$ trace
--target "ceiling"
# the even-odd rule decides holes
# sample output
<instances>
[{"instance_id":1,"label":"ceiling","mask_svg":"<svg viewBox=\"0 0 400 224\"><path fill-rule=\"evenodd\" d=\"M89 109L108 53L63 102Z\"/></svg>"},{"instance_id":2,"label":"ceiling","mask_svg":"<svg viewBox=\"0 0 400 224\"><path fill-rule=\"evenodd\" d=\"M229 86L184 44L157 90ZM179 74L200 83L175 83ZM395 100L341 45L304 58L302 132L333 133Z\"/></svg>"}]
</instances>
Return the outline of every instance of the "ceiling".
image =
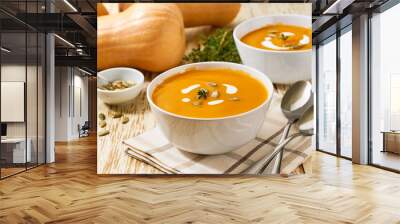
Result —
<instances>
[{"instance_id":1,"label":"ceiling","mask_svg":"<svg viewBox=\"0 0 400 224\"><path fill-rule=\"evenodd\" d=\"M28 59L36 57L37 46L36 33L53 32L56 34L55 43L56 65L78 66L94 74L96 70L96 5L97 1L93 0L47 0L47 5L45 0L0 0L0 24L2 32L2 45L13 50L6 55L9 60L23 59L25 55Z\"/></svg>"},{"instance_id":2,"label":"ceiling","mask_svg":"<svg viewBox=\"0 0 400 224\"><path fill-rule=\"evenodd\" d=\"M333 34L338 30L343 28L351 24L353 17L356 17L363 13L368 11L372 11L390 0L313 0L313 43L315 44L325 39Z\"/></svg>"},{"instance_id":3,"label":"ceiling","mask_svg":"<svg viewBox=\"0 0 400 224\"><path fill-rule=\"evenodd\" d=\"M2 33L2 46L7 46L7 48L12 48L15 55L25 55L25 40L28 44L27 52L29 57L30 53L35 53L36 46L36 42L33 36L28 34L26 41L25 39L25 30L31 31L48 32L55 32L60 38L55 38L56 50L56 64L63 65L79 66L85 68L95 73L96 69L96 3L101 1L93 0L47 0L47 5L45 0L0 0L0 22ZM313 23L313 39L314 43L334 33L339 20L344 21L339 24L344 27L347 21L351 23L351 18L364 11L381 5L388 0L288 0L284 1L280 0L270 0L266 2L299 2L312 3ZM117 2L119 1L105 0L101 2Z\"/></svg>"}]
</instances>

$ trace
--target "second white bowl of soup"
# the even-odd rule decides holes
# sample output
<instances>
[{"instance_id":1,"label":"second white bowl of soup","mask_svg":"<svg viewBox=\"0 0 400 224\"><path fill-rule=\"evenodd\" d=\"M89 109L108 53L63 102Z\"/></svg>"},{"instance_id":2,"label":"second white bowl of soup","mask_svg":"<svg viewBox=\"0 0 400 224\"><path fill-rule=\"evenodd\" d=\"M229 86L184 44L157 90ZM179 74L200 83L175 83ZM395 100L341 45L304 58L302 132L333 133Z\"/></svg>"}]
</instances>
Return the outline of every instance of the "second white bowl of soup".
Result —
<instances>
[{"instance_id":1,"label":"second white bowl of soup","mask_svg":"<svg viewBox=\"0 0 400 224\"><path fill-rule=\"evenodd\" d=\"M151 82L147 89L147 96L152 112L155 116L159 127L168 140L179 149L193 153L209 155L226 153L239 148L255 138L263 122L273 94L273 85L269 78L263 73L253 68L239 64L224 62L203 62L180 66L167 71L161 74Z\"/></svg>"},{"instance_id":2,"label":"second white bowl of soup","mask_svg":"<svg viewBox=\"0 0 400 224\"><path fill-rule=\"evenodd\" d=\"M311 16L289 15L283 15L281 16L265 16L249 19L236 26L233 33L235 43L238 49L241 58L244 64L255 68L267 74L274 83L290 84L300 80L306 80L311 78L312 44Z\"/></svg>"}]
</instances>

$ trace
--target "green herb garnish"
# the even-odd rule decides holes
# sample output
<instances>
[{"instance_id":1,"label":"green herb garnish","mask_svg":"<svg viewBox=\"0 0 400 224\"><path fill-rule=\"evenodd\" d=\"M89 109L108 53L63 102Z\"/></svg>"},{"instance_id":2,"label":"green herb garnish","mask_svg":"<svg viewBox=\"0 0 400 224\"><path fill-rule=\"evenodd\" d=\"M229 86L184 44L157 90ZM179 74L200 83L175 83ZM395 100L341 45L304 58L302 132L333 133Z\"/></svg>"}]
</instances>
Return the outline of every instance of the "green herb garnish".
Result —
<instances>
[{"instance_id":1,"label":"green herb garnish","mask_svg":"<svg viewBox=\"0 0 400 224\"><path fill-rule=\"evenodd\" d=\"M289 37L289 36L282 33L280 35L280 39L283 39L281 40L286 41Z\"/></svg>"},{"instance_id":2,"label":"green herb garnish","mask_svg":"<svg viewBox=\"0 0 400 224\"><path fill-rule=\"evenodd\" d=\"M197 93L197 99L207 99L208 94L208 90L203 88L200 88Z\"/></svg>"},{"instance_id":3,"label":"green herb garnish","mask_svg":"<svg viewBox=\"0 0 400 224\"><path fill-rule=\"evenodd\" d=\"M205 37L203 36L198 47L193 49L188 55L184 57L184 62L189 63L209 61L223 61L230 62L241 63L241 60L234 42L233 36L233 32L231 28L219 28L209 35Z\"/></svg>"}]
</instances>

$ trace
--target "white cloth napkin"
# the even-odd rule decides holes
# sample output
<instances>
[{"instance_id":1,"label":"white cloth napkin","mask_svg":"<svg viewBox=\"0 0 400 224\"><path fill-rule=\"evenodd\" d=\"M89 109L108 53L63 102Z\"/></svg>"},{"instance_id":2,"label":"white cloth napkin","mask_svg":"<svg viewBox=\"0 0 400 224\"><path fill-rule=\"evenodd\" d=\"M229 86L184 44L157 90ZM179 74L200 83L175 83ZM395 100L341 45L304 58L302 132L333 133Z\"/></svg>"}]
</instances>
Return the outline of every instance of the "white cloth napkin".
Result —
<instances>
[{"instance_id":1,"label":"white cloth napkin","mask_svg":"<svg viewBox=\"0 0 400 224\"><path fill-rule=\"evenodd\" d=\"M280 109L281 96L275 96L270 106L270 110L268 111L263 125L257 137L246 145L231 152L220 155L200 155L187 152L178 149L171 144L163 135L159 128L155 128L140 135L124 141L127 146L126 152L127 154L156 168L167 174L239 174L257 161L266 156L270 155L279 141L283 129L287 121ZM308 158L313 151L311 144L311 137L299 137L290 142L285 149L284 155L281 167L281 173L288 174L294 170ZM291 133L297 132L297 129L293 125Z\"/></svg>"}]
</instances>

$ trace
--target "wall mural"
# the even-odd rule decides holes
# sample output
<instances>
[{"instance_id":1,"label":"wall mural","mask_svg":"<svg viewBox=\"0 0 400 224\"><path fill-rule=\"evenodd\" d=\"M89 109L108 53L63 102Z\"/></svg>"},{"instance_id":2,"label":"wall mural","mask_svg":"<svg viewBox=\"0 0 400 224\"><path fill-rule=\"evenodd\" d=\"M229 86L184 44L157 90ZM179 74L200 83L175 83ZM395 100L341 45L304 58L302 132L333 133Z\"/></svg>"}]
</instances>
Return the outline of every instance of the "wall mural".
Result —
<instances>
[{"instance_id":1,"label":"wall mural","mask_svg":"<svg viewBox=\"0 0 400 224\"><path fill-rule=\"evenodd\" d=\"M311 84L312 50L311 4L231 3L98 3L97 58L98 127L97 170L99 174L276 174L290 174L304 172L311 154L315 150L311 143L311 137L314 132L314 97Z\"/></svg>"}]
</instances>

